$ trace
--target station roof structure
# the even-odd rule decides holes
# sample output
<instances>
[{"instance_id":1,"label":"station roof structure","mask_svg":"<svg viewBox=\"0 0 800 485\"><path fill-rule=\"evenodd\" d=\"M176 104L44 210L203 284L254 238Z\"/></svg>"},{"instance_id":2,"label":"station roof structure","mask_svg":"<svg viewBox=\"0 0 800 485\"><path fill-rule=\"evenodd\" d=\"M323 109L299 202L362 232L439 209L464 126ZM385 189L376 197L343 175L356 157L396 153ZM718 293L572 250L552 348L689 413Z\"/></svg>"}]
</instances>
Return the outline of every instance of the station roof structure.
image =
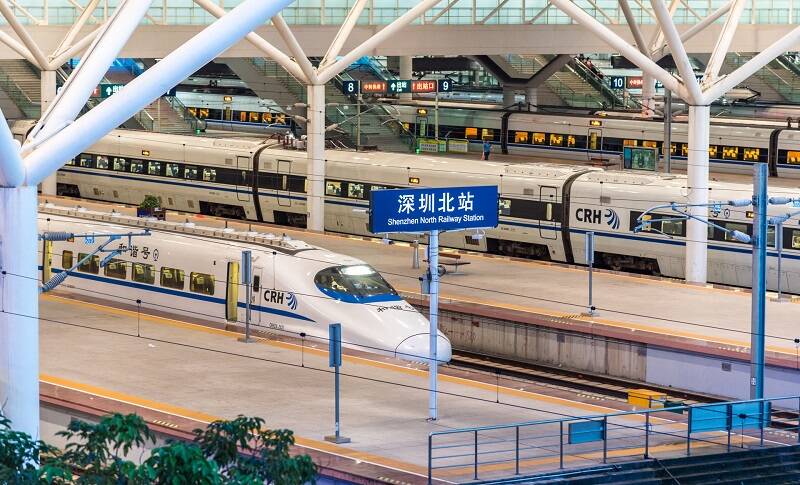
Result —
<instances>
[{"instance_id":1,"label":"station roof structure","mask_svg":"<svg viewBox=\"0 0 800 485\"><path fill-rule=\"evenodd\" d=\"M614 47L602 42L548 0L442 0L418 19L400 35L374 49L372 55L439 55L488 54L562 54L615 52ZM206 9L191 0L154 0L140 27L120 54L124 57L162 58L215 19ZM44 50L56 48L66 33L80 18L86 5L94 7L81 34L89 33L112 14L120 0L78 2L74 0L17 0L8 4L15 16ZM324 56L333 37L347 17L355 0L293 2L281 14L308 56ZM791 1L751 0L744 6L736 36L730 47L730 51L759 52L796 27L800 6ZM407 12L419 3L412 0L367 0L351 35L343 47L345 52L362 43L379 30ZM719 0L675 0L671 18L681 31L689 30L731 3ZM617 34L633 42L621 3L615 0L584 0L576 4ZM700 32L686 43L687 52L710 53L724 25L724 18L717 18L710 27ZM633 1L629 10L645 37L657 35L657 18L649 2ZM263 53L244 40L225 53L229 57L262 57ZM274 28L265 25L256 32L279 48L287 48ZM243 0L208 0L229 11ZM0 48L0 58L20 57L3 44ZM10 33L11 28L4 19L0 31Z\"/></svg>"}]
</instances>

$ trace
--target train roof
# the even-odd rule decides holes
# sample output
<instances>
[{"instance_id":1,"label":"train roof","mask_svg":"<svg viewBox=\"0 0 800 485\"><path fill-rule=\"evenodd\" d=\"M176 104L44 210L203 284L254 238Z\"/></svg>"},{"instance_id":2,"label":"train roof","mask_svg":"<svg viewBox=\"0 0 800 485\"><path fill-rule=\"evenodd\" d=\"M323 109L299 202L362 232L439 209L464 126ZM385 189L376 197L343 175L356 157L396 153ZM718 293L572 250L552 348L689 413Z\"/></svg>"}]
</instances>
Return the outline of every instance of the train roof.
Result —
<instances>
[{"instance_id":1,"label":"train roof","mask_svg":"<svg viewBox=\"0 0 800 485\"><path fill-rule=\"evenodd\" d=\"M243 247L252 245L291 256L295 256L307 252L313 252L313 259L321 262L325 261L335 265L352 265L365 264L362 260L328 250L287 236L253 231L238 231L228 228L218 228L206 226L199 226L193 223L182 223L166 221L160 221L153 218L141 218L123 214L114 211L108 212L90 210L80 207L66 207L47 203L40 205L40 213L48 215L65 221L79 219L104 224L112 224L145 229L178 235L207 238L220 242L225 242Z\"/></svg>"}]
</instances>

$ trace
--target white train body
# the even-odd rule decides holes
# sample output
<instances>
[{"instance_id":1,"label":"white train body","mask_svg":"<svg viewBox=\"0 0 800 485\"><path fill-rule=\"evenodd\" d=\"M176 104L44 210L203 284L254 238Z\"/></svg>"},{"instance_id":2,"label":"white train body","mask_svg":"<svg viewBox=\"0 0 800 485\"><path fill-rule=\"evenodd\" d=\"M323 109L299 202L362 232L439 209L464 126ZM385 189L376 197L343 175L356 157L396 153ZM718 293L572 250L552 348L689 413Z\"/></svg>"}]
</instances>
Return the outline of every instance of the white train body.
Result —
<instances>
[{"instance_id":1,"label":"white train body","mask_svg":"<svg viewBox=\"0 0 800 485\"><path fill-rule=\"evenodd\" d=\"M596 235L597 264L609 268L684 278L685 223L668 225L663 232L633 232L636 216L654 206L671 202L688 202L685 176L612 171L559 164L514 164L376 152L326 151L325 230L368 236L367 222L370 190L389 187L498 185L501 193L499 227L487 231L484 238L472 238L473 233L455 232L442 234L441 243L448 247L583 265L585 233L592 230ZM251 140L197 138L116 130L58 172L59 191L66 195L137 205L148 195L158 196L166 209L302 226L306 218L306 153L284 150ZM709 236L708 275L711 282L741 286L750 286L750 247L728 239L723 231L713 230ZM783 225L783 290L800 294L800 228L795 218ZM752 232L752 223L744 209L730 209L709 217L718 223L745 232ZM711 183L711 200L750 198L753 189L748 185ZM777 287L776 251L769 251L769 288ZM121 165L114 171L114 158L124 159L131 167L136 159L145 164L144 173L135 173ZM178 168L177 176L167 176L163 169L168 162ZM161 172L150 176L146 168L155 162ZM771 207L773 213L785 213L787 208ZM90 161L82 167L81 157Z\"/></svg>"},{"instance_id":2,"label":"white train body","mask_svg":"<svg viewBox=\"0 0 800 485\"><path fill-rule=\"evenodd\" d=\"M305 334L306 342L327 348L329 323L342 323L343 345L360 350L389 355L410 360L425 361L429 351L429 322L397 293L380 275L363 261L294 240L264 234L242 233L163 222L151 222L152 235L133 238L131 248L103 267L99 267L107 253L101 253L73 272L58 290L131 306L139 299L143 309L214 323L243 326L245 321L246 293L240 277L242 250L252 250L253 281L251 325L254 329L297 337ZM39 231L63 231L75 234L103 234L141 232L140 220L130 217L49 207L39 217ZM76 264L106 240L98 236L41 244L43 280ZM451 354L450 342L440 332L438 346L438 360L449 361ZM127 238L111 244L109 250L128 244Z\"/></svg>"}]
</instances>

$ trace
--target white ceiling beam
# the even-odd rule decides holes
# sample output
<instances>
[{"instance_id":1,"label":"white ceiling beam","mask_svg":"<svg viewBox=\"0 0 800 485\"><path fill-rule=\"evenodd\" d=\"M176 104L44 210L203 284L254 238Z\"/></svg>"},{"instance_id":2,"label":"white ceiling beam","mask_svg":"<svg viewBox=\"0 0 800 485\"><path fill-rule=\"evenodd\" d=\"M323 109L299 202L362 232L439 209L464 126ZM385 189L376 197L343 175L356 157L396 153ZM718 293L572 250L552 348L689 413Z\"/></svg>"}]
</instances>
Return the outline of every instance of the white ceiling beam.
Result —
<instances>
[{"instance_id":1,"label":"white ceiling beam","mask_svg":"<svg viewBox=\"0 0 800 485\"><path fill-rule=\"evenodd\" d=\"M699 22L693 25L688 29L683 32L680 36L681 42L685 43L703 30L711 25L728 12L735 0L732 0L721 7ZM652 57L658 59L666 55L669 51L668 47L662 41L662 44L653 46L653 52Z\"/></svg>"},{"instance_id":2,"label":"white ceiling beam","mask_svg":"<svg viewBox=\"0 0 800 485\"><path fill-rule=\"evenodd\" d=\"M348 13L348 15L338 31L320 63L321 68L335 61L348 37L349 37L357 22L364 8L369 0L357 0Z\"/></svg>"},{"instance_id":3,"label":"white ceiling beam","mask_svg":"<svg viewBox=\"0 0 800 485\"><path fill-rule=\"evenodd\" d=\"M267 56L272 59L298 80L305 84L309 84L310 81L298 64L287 55L267 41L262 37L252 31L244 38ZM222 18L226 13L225 9L209 0L192 0L212 15L218 18Z\"/></svg>"},{"instance_id":4,"label":"white ceiling beam","mask_svg":"<svg viewBox=\"0 0 800 485\"><path fill-rule=\"evenodd\" d=\"M422 15L441 0L424 0L422 1L379 31L363 43L334 63L318 71L319 83L326 83L345 69L359 58L366 55L376 47L392 36Z\"/></svg>"},{"instance_id":5,"label":"white ceiling beam","mask_svg":"<svg viewBox=\"0 0 800 485\"><path fill-rule=\"evenodd\" d=\"M29 62L36 65L37 63L31 52L21 43L16 39L15 39L8 34L4 32L0 31L0 42L5 44Z\"/></svg>"},{"instance_id":6,"label":"white ceiling beam","mask_svg":"<svg viewBox=\"0 0 800 485\"><path fill-rule=\"evenodd\" d=\"M664 44L664 34L658 18L654 11L653 13L653 17L655 20L656 28L653 34L653 37L650 44L651 46L662 45ZM670 7L669 6L670 17L674 15L679 5L679 0L671 0ZM652 0L651 5L652 7Z\"/></svg>"},{"instance_id":7,"label":"white ceiling beam","mask_svg":"<svg viewBox=\"0 0 800 485\"><path fill-rule=\"evenodd\" d=\"M77 34L83 27L89 18L93 18L93 12L100 0L90 0L85 8L81 7L73 0L74 4L78 8L83 8L79 17L76 21L70 28L68 32L54 51L52 57L54 57L63 52L71 46Z\"/></svg>"},{"instance_id":8,"label":"white ceiling beam","mask_svg":"<svg viewBox=\"0 0 800 485\"><path fill-rule=\"evenodd\" d=\"M0 187L15 187L19 186L23 183L25 176L25 168L19 150L20 146L19 142L14 139L7 122L1 110L0 111Z\"/></svg>"},{"instance_id":9,"label":"white ceiling beam","mask_svg":"<svg viewBox=\"0 0 800 485\"><path fill-rule=\"evenodd\" d=\"M727 19L712 51L711 56L705 70L703 84L707 86L712 84L717 78L737 29L744 8L745 0L735 0Z\"/></svg>"},{"instance_id":10,"label":"white ceiling beam","mask_svg":"<svg viewBox=\"0 0 800 485\"><path fill-rule=\"evenodd\" d=\"M288 25L280 14L273 17L272 22L281 37L287 45L295 60L311 84L318 84L317 73L311 63L307 56L304 52L299 42L294 35Z\"/></svg>"},{"instance_id":11,"label":"white ceiling beam","mask_svg":"<svg viewBox=\"0 0 800 485\"><path fill-rule=\"evenodd\" d=\"M661 26L661 30L673 54L673 58L681 76L689 98L685 100L691 103L698 104L703 99L701 89L699 83L696 78L683 44L678 33L670 13L662 0L651 0L651 4Z\"/></svg>"},{"instance_id":12,"label":"white ceiling beam","mask_svg":"<svg viewBox=\"0 0 800 485\"><path fill-rule=\"evenodd\" d=\"M6 19L21 41L30 52L35 61L34 64L42 70L46 70L49 64L47 59L42 51L18 19L5 0L0 0L0 12Z\"/></svg>"},{"instance_id":13,"label":"white ceiling beam","mask_svg":"<svg viewBox=\"0 0 800 485\"><path fill-rule=\"evenodd\" d=\"M619 0L619 2L628 25L635 40L636 45L640 52L649 57L650 53L647 44L646 44L642 33L639 27L627 0Z\"/></svg>"},{"instance_id":14,"label":"white ceiling beam","mask_svg":"<svg viewBox=\"0 0 800 485\"><path fill-rule=\"evenodd\" d=\"M90 45L95 38L102 30L102 26L98 26L96 29L86 35L77 42L74 43L62 52L57 53L53 56L51 56L50 65L50 70L56 70L70 59L77 56Z\"/></svg>"}]
</instances>

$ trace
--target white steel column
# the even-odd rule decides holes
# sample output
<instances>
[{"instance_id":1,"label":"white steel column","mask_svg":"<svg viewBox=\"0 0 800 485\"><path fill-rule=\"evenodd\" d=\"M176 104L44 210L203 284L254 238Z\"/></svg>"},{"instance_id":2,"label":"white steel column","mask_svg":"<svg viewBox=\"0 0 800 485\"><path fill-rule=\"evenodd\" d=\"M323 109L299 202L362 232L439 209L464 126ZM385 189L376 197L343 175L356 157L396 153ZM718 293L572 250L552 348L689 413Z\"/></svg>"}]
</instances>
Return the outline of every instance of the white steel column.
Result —
<instances>
[{"instance_id":1,"label":"white steel column","mask_svg":"<svg viewBox=\"0 0 800 485\"><path fill-rule=\"evenodd\" d=\"M709 198L708 188L709 184L709 136L710 114L709 106L689 106L688 156L687 179L689 204L708 204ZM707 275L707 241L708 229L706 224L697 220L689 219L687 225L685 272L686 282L705 283ZM689 214L707 220L708 207L689 207Z\"/></svg>"},{"instance_id":2,"label":"white steel column","mask_svg":"<svg viewBox=\"0 0 800 485\"><path fill-rule=\"evenodd\" d=\"M412 79L413 73L413 60L411 56L399 56L399 78L402 80L408 80ZM412 100L412 93L403 93L398 96L400 100Z\"/></svg>"},{"instance_id":3,"label":"white steel column","mask_svg":"<svg viewBox=\"0 0 800 485\"><path fill-rule=\"evenodd\" d=\"M325 166L324 154L325 146L325 85L309 85L308 89L307 128L307 177L308 183L307 206L307 228L314 231L324 231L325 216L324 218Z\"/></svg>"},{"instance_id":4,"label":"white steel column","mask_svg":"<svg viewBox=\"0 0 800 485\"><path fill-rule=\"evenodd\" d=\"M41 111L42 115L46 113L51 103L56 97L56 72L52 70L41 70ZM43 180L41 187L41 191L43 195L56 195L57 191L57 173L55 172Z\"/></svg>"},{"instance_id":5,"label":"white steel column","mask_svg":"<svg viewBox=\"0 0 800 485\"><path fill-rule=\"evenodd\" d=\"M0 188L0 401L4 414L12 421L13 430L26 432L35 439L39 439L39 376L37 239L37 192L35 186L18 188Z\"/></svg>"},{"instance_id":6,"label":"white steel column","mask_svg":"<svg viewBox=\"0 0 800 485\"><path fill-rule=\"evenodd\" d=\"M642 98L641 97L642 110L642 115L648 118L653 117L655 113L655 79L650 75L646 73L643 73Z\"/></svg>"}]
</instances>

